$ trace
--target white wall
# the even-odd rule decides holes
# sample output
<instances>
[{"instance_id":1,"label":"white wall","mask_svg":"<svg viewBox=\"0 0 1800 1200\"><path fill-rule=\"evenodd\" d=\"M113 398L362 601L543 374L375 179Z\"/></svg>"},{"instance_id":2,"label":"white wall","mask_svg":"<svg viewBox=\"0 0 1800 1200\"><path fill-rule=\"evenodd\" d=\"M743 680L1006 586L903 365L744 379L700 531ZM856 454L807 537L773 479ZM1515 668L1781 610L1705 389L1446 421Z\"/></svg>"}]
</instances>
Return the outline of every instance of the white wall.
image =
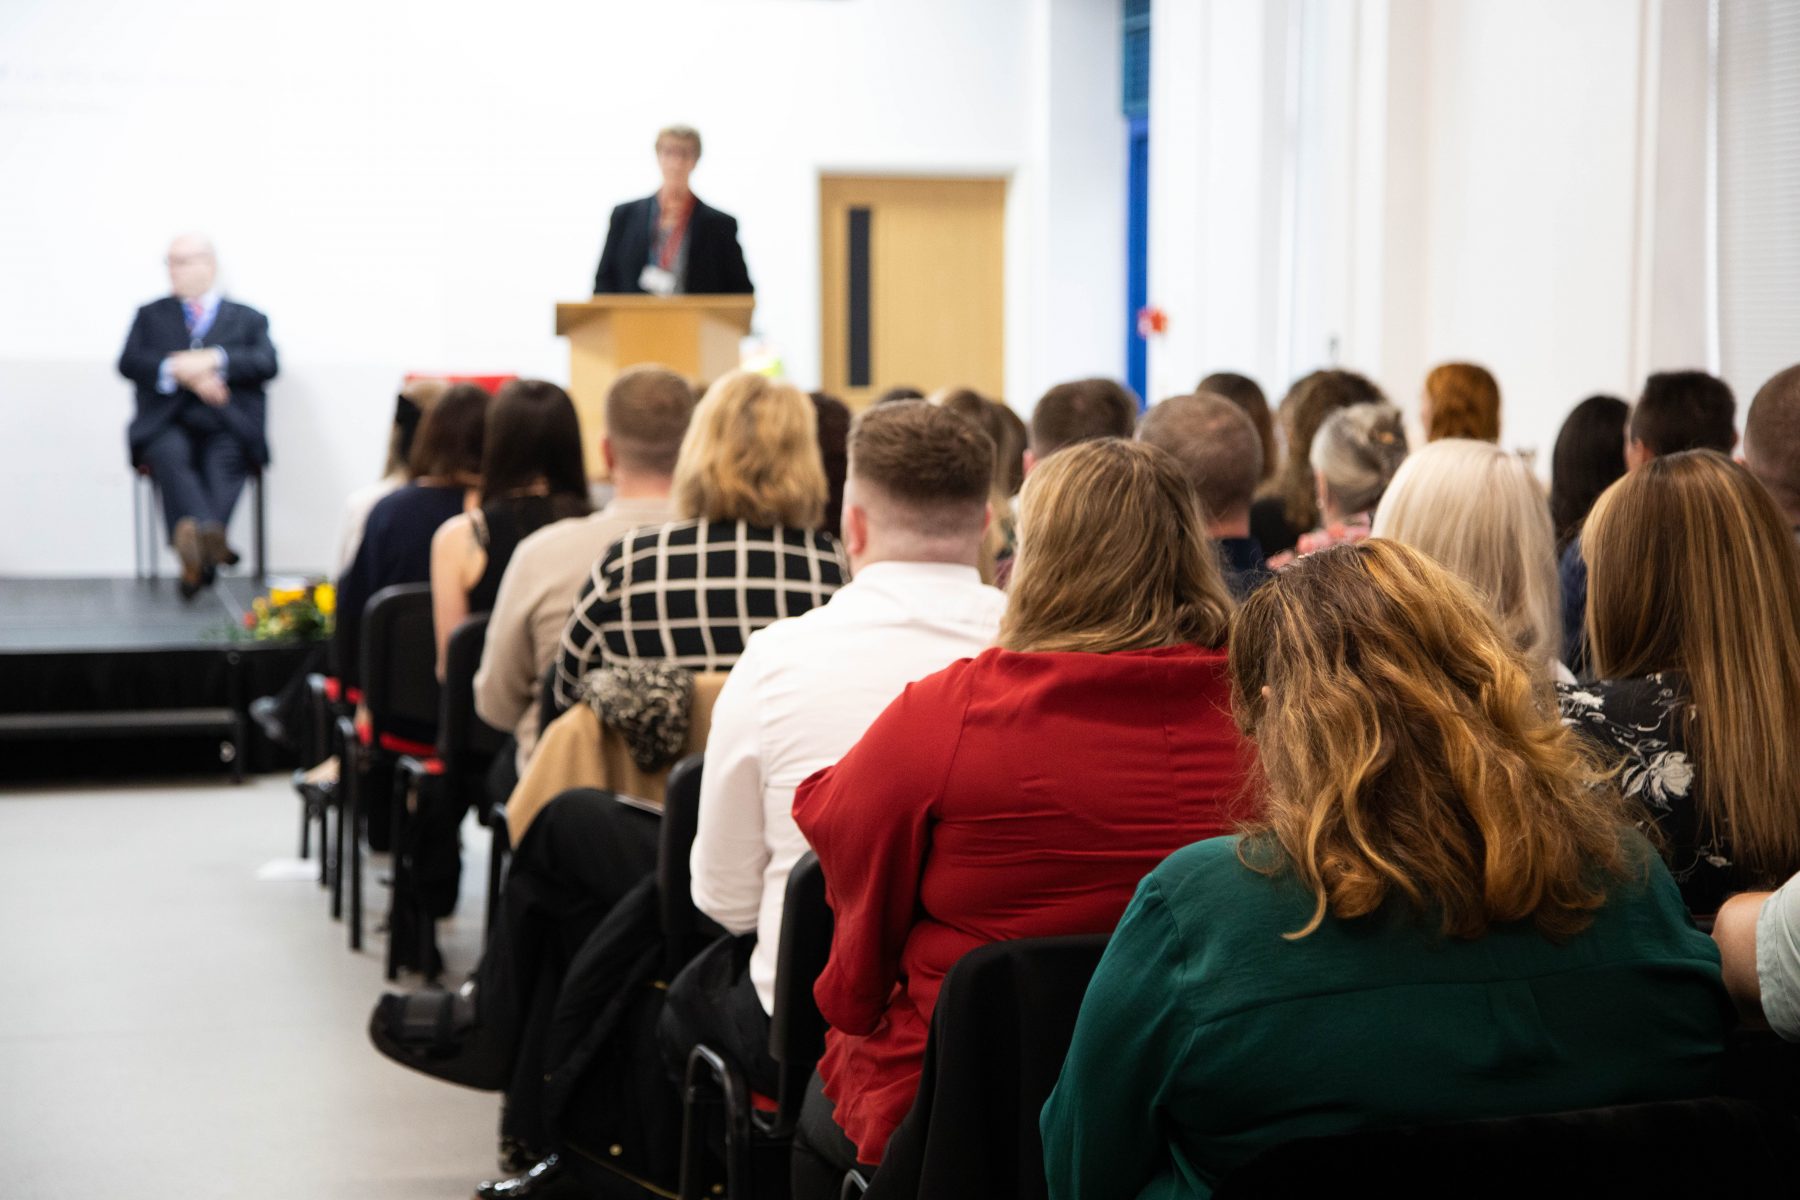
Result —
<instances>
[{"instance_id":1,"label":"white wall","mask_svg":"<svg viewBox=\"0 0 1800 1200\"><path fill-rule=\"evenodd\" d=\"M1153 82L1152 145L1178 161L1152 166L1152 222L1175 276L1152 274L1152 302L1171 304L1170 335L1152 349L1152 375L1165 391L1219 367L1248 370L1276 399L1301 372L1333 362L1369 373L1411 413L1430 365L1468 357L1495 370L1505 395L1505 443L1547 457L1564 414L1584 395L1601 390L1632 396L1650 369L1705 365L1706 5L1700 0L1345 0L1158 0L1152 34L1163 83ZM1242 138L1282 102L1289 120L1258 143ZM1238 302L1223 318L1198 305L1199 292ZM1208 112L1235 111L1239 136L1225 139ZM1284 181L1282 206L1268 205L1270 162ZM1190 259L1194 240L1228 241L1227 248ZM1213 69L1201 79L1169 77L1196 61ZM1286 289L1272 308L1266 301L1270 278ZM1274 250L1266 237L1271 211L1280 214ZM1216 194L1223 179L1235 198Z\"/></svg>"},{"instance_id":2,"label":"white wall","mask_svg":"<svg viewBox=\"0 0 1800 1200\"><path fill-rule=\"evenodd\" d=\"M503 370L566 379L565 348L550 332L552 301L587 294L610 206L655 186L650 140L659 124L686 120L707 138L695 191L738 217L758 296L757 329L781 347L791 377L808 386L818 375L817 174L823 170L1010 174L1007 395L1022 409L1058 376L1121 371L1123 128L1117 117L1117 0L684 0L484 6L320 0L298 7L187 0L144 6L106 0L14 0L0 9L0 332L0 427L8 436L0 503L30 518L0 524L0 573L119 573L130 568L129 496L122 441L130 393L111 368L134 306L167 291L159 257L171 233L195 227L215 236L229 292L269 313L284 369L271 394L270 538L274 565L305 568L329 562L339 498L377 471L393 387L406 369Z\"/></svg>"}]
</instances>

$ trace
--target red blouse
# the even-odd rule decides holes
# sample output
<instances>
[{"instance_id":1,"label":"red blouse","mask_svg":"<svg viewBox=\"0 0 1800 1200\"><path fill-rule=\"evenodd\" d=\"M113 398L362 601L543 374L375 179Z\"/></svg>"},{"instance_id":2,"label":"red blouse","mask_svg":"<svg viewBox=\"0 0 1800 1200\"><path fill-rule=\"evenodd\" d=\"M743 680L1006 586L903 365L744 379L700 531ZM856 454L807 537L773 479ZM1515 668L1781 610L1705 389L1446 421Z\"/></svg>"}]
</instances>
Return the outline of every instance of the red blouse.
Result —
<instances>
[{"instance_id":1,"label":"red blouse","mask_svg":"<svg viewBox=\"0 0 1800 1200\"><path fill-rule=\"evenodd\" d=\"M1253 759L1231 718L1225 652L1180 646L1113 654L984 652L912 685L882 714L841 762L806 779L795 795L794 817L822 862L836 923L832 954L814 992L830 1028L820 1071L838 1121L868 1164L881 1161L888 1138L913 1103L935 1001L944 975L965 952L990 941L1112 930L1142 877L1176 848L1230 831L1246 812L1246 776Z\"/></svg>"}]
</instances>

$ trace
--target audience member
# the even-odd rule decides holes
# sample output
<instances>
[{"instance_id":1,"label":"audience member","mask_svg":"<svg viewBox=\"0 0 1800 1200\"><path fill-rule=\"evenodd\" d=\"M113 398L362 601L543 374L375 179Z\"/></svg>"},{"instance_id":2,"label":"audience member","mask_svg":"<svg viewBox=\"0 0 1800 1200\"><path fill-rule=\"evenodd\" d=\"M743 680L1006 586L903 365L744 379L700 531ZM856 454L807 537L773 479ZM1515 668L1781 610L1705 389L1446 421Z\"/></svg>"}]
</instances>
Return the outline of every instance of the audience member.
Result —
<instances>
[{"instance_id":1,"label":"audience member","mask_svg":"<svg viewBox=\"0 0 1800 1200\"><path fill-rule=\"evenodd\" d=\"M1703 1095L1712 1089L1728 1016L1714 948L1692 927L1668 873L1629 826L1616 790L1539 703L1528 665L1465 586L1419 552L1382 539L1309 556L1249 598L1233 624L1230 653L1234 716L1256 747L1264 815L1241 833L1180 849L1142 882L1089 987L1060 1080L1041 1116L1050 1196L1058 1200L1207 1195L1232 1169L1281 1141L1389 1125L1441 1122Z\"/></svg>"},{"instance_id":2,"label":"audience member","mask_svg":"<svg viewBox=\"0 0 1800 1200\"><path fill-rule=\"evenodd\" d=\"M847 441L852 423L852 413L841 399L821 391L809 393L817 416L817 433L821 450L821 458L827 481L827 497L819 529L833 537L841 537L840 523L847 468Z\"/></svg>"},{"instance_id":3,"label":"audience member","mask_svg":"<svg viewBox=\"0 0 1800 1200\"><path fill-rule=\"evenodd\" d=\"M1295 548L1300 537L1320 525L1316 480L1310 458L1312 444L1319 428L1333 412L1356 404L1385 402L1385 398L1377 386L1358 373L1337 369L1316 371L1295 382L1280 406L1280 417L1286 448L1281 466L1251 509L1251 535L1271 557Z\"/></svg>"},{"instance_id":4,"label":"audience member","mask_svg":"<svg viewBox=\"0 0 1800 1200\"><path fill-rule=\"evenodd\" d=\"M1599 683L1562 689L1564 715L1619 765L1624 792L1658 828L1671 869L1694 913L1711 915L1730 891L1772 886L1800 869L1800 669L1800 553L1778 508L1748 471L1712 450L1658 457L1615 483L1595 505L1581 539L1589 574L1588 632Z\"/></svg>"},{"instance_id":5,"label":"audience member","mask_svg":"<svg viewBox=\"0 0 1800 1200\"><path fill-rule=\"evenodd\" d=\"M1054 385L1041 397L1030 418L1028 446L1023 455L1023 469L1026 474L1054 452L1083 441L1101 438L1131 439L1141 407L1138 398L1130 389L1114 380L1096 377Z\"/></svg>"},{"instance_id":6,"label":"audience member","mask_svg":"<svg viewBox=\"0 0 1800 1200\"><path fill-rule=\"evenodd\" d=\"M1252 422L1260 443L1263 468L1260 483L1266 483L1274 477L1280 461L1272 414L1262 388L1250 377L1234 372L1215 372L1203 378L1195 388L1195 394L1211 394L1223 397L1241 409Z\"/></svg>"},{"instance_id":7,"label":"audience member","mask_svg":"<svg viewBox=\"0 0 1800 1200\"><path fill-rule=\"evenodd\" d=\"M1746 417L1743 446L1743 462L1774 498L1798 538L1800 534L1800 364L1779 372L1764 384L1753 399Z\"/></svg>"},{"instance_id":8,"label":"audience member","mask_svg":"<svg viewBox=\"0 0 1800 1200\"><path fill-rule=\"evenodd\" d=\"M1191 485L1168 453L1140 443L1103 438L1058 451L1031 474L1022 493L1019 558L996 647L911 685L840 762L799 786L792 815L824 866L836 920L831 959L814 991L831 1029L794 1146L795 1196L836 1196L845 1166L877 1162L914 1097L935 999L946 971L969 949L996 939L1109 930L1141 875L1180 844L1228 831L1250 761L1229 717L1222 645L1231 608Z\"/></svg>"},{"instance_id":9,"label":"audience member","mask_svg":"<svg viewBox=\"0 0 1800 1200\"><path fill-rule=\"evenodd\" d=\"M613 544L636 527L664 525L676 515L668 495L677 455L695 405L694 391L682 377L662 367L647 365L627 369L612 383L605 400L605 431L600 450L613 486L613 499L598 512L581 519L554 523L530 535L519 545L502 579L493 607L482 660L474 682L476 712L494 728L512 730L517 743L516 768L522 774L538 737L539 685L556 654L575 599L597 563Z\"/></svg>"},{"instance_id":10,"label":"audience member","mask_svg":"<svg viewBox=\"0 0 1800 1200\"><path fill-rule=\"evenodd\" d=\"M753 1089L773 1096L779 1084L768 1046L781 918L788 873L808 848L792 816L794 790L808 776L837 762L907 684L992 645L1005 603L1005 595L981 583L975 567L987 516L994 446L984 433L954 415L916 401L872 408L856 421L850 440L850 477L845 500L845 544L855 578L821 608L753 634L716 703L707 744L697 837L692 850L692 891L696 906L734 935L689 965L671 984L662 1022L664 1052L677 1078L696 1042L723 1049L746 1071Z\"/></svg>"},{"instance_id":11,"label":"audience member","mask_svg":"<svg viewBox=\"0 0 1800 1200\"><path fill-rule=\"evenodd\" d=\"M993 516L983 540L983 551L979 564L983 579L1004 586L1014 548L1014 524L1013 499L1023 479L1026 430L1023 422L1004 405L967 388L942 389L928 398L933 405L949 409L982 429L995 447L990 498Z\"/></svg>"},{"instance_id":12,"label":"audience member","mask_svg":"<svg viewBox=\"0 0 1800 1200\"><path fill-rule=\"evenodd\" d=\"M1214 541L1227 587L1239 602L1271 575L1260 546L1250 534L1249 510L1262 476L1261 441L1254 423L1239 406L1222 396L1204 392L1194 395L1168 398L1148 410L1140 422L1136 439L1170 452L1186 473L1195 490L1207 522L1207 535Z\"/></svg>"},{"instance_id":13,"label":"audience member","mask_svg":"<svg viewBox=\"0 0 1800 1200\"><path fill-rule=\"evenodd\" d=\"M1321 527L1300 536L1294 551L1271 558L1270 566L1281 569L1299 557L1331 546L1361 541L1369 535L1370 516L1409 451L1403 419L1397 407L1384 403L1355 405L1332 413L1320 427L1308 453L1315 477Z\"/></svg>"},{"instance_id":14,"label":"audience member","mask_svg":"<svg viewBox=\"0 0 1800 1200\"><path fill-rule=\"evenodd\" d=\"M837 540L819 530L828 488L819 447L815 409L803 392L752 373L732 372L714 383L695 410L674 470L673 493L680 520L639 530L615 544L595 565L562 635L551 697L558 713L576 702L584 676L597 667L655 659L693 671L728 671L754 630L822 604L848 577Z\"/></svg>"},{"instance_id":15,"label":"audience member","mask_svg":"<svg viewBox=\"0 0 1800 1200\"><path fill-rule=\"evenodd\" d=\"M1598 496L1625 472L1624 444L1630 406L1618 397L1595 394L1578 403L1565 420L1554 444L1551 469L1550 509L1556 533L1556 552L1559 559L1579 534L1582 525Z\"/></svg>"},{"instance_id":16,"label":"audience member","mask_svg":"<svg viewBox=\"0 0 1800 1200\"><path fill-rule=\"evenodd\" d=\"M578 420L572 401L560 386L543 381L515 380L504 384L489 409L476 508L445 521L434 535L430 554L438 677L443 678L445 650L451 633L468 615L492 610L504 573L521 541L544 526L591 512Z\"/></svg>"},{"instance_id":17,"label":"audience member","mask_svg":"<svg viewBox=\"0 0 1800 1200\"><path fill-rule=\"evenodd\" d=\"M353 561L369 514L377 502L405 484L410 478L410 451L422 419L450 385L441 378L424 377L405 381L396 397L394 416L389 435L386 461L381 478L354 490L345 500L340 519L339 547L335 570L338 575L347 570Z\"/></svg>"},{"instance_id":18,"label":"audience member","mask_svg":"<svg viewBox=\"0 0 1800 1200\"><path fill-rule=\"evenodd\" d=\"M1625 448L1626 471L1636 470L1656 456L1708 448L1729 455L1736 445L1735 402L1730 389L1722 380L1697 370L1651 374L1628 420ZM1564 549L1559 566L1563 613L1565 659L1576 674L1586 678L1589 666L1585 613L1588 589L1588 573L1579 536Z\"/></svg>"},{"instance_id":19,"label":"audience member","mask_svg":"<svg viewBox=\"0 0 1800 1200\"><path fill-rule=\"evenodd\" d=\"M926 393L920 389L909 385L897 385L886 390L875 399L874 405L879 405L907 400L925 399Z\"/></svg>"},{"instance_id":20,"label":"audience member","mask_svg":"<svg viewBox=\"0 0 1800 1200\"><path fill-rule=\"evenodd\" d=\"M1800 1041L1800 876L1793 876L1775 891L1741 892L1724 901L1711 931L1720 953L1723 978L1743 1020L1753 1026L1765 1023L1785 1041Z\"/></svg>"},{"instance_id":21,"label":"audience member","mask_svg":"<svg viewBox=\"0 0 1800 1200\"><path fill-rule=\"evenodd\" d=\"M1421 448L1400 466L1376 511L1370 535L1402 542L1427 555L1471 587L1510 643L1523 654L1541 680L1575 681L1560 660L1562 639L1552 525L1542 486L1521 458L1488 442L1448 437Z\"/></svg>"},{"instance_id":22,"label":"audience member","mask_svg":"<svg viewBox=\"0 0 1800 1200\"><path fill-rule=\"evenodd\" d=\"M1487 369L1474 363L1452 362L1442 364L1431 370L1426 379L1421 404L1420 420L1427 443L1449 437L1497 443L1500 435L1501 394L1496 380Z\"/></svg>"},{"instance_id":23,"label":"audience member","mask_svg":"<svg viewBox=\"0 0 1800 1200\"><path fill-rule=\"evenodd\" d=\"M360 687L360 628L364 605L378 590L398 584L427 583L430 578L432 540L439 526L463 512L472 492L480 486L486 418L491 398L480 386L465 383L451 386L423 420L412 450L412 481L378 502L371 510L357 554L338 582L336 627L334 638L337 675L347 689ZM433 734L431 729L395 730L399 735L429 742Z\"/></svg>"}]
</instances>

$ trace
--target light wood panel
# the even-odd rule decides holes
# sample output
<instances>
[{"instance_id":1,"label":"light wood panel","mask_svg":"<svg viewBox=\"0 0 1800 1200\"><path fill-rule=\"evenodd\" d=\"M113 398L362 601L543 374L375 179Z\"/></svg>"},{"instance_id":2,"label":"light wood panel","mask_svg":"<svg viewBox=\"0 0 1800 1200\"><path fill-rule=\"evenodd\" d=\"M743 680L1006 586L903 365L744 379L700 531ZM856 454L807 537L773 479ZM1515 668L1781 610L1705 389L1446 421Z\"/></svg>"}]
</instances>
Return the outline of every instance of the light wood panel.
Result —
<instances>
[{"instance_id":1,"label":"light wood panel","mask_svg":"<svg viewBox=\"0 0 1800 1200\"><path fill-rule=\"evenodd\" d=\"M554 329L570 341L570 394L580 419L587 470L591 479L605 478L599 442L604 433L604 398L614 379L627 367L649 363L663 365L703 387L737 366L739 341L749 328L754 297L697 295L662 297L633 295L596 296L592 301L557 304Z\"/></svg>"},{"instance_id":2,"label":"light wood panel","mask_svg":"<svg viewBox=\"0 0 1800 1200\"><path fill-rule=\"evenodd\" d=\"M821 247L821 386L860 409L886 388L907 383L927 390L961 384L1000 399L1004 380L1004 223L1006 187L1005 179L826 175L820 179ZM869 303L870 377L868 386L852 386L849 377L849 212L857 207L870 210Z\"/></svg>"}]
</instances>

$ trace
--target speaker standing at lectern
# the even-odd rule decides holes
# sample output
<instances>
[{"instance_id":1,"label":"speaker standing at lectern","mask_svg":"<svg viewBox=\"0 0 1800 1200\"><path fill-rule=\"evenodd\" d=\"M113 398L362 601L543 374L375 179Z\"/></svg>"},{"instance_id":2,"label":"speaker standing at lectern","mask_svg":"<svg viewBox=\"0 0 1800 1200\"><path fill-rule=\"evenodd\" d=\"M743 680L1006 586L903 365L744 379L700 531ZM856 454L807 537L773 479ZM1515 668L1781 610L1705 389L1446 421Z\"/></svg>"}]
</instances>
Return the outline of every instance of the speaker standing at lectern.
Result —
<instances>
[{"instance_id":1,"label":"speaker standing at lectern","mask_svg":"<svg viewBox=\"0 0 1800 1200\"><path fill-rule=\"evenodd\" d=\"M595 295L624 293L679 294L746 294L754 291L738 241L736 219L701 202L689 189L688 180L701 154L700 134L689 126L670 126L658 132L655 147L663 184L656 194L615 207L594 284Z\"/></svg>"}]
</instances>

